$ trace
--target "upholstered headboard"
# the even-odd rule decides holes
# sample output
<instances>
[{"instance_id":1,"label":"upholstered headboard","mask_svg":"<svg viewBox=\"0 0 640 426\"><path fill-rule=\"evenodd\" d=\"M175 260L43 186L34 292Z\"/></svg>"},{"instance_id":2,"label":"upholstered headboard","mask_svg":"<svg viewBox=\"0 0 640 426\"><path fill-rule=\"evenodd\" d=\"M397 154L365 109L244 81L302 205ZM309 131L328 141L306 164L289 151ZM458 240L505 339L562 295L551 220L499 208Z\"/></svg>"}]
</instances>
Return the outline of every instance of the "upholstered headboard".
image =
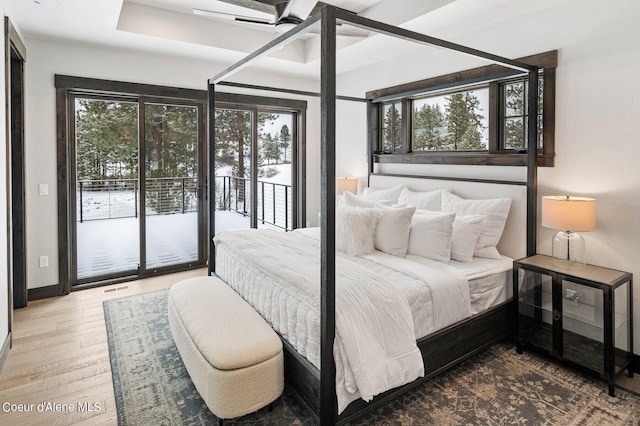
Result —
<instances>
[{"instance_id":1,"label":"upholstered headboard","mask_svg":"<svg viewBox=\"0 0 640 426\"><path fill-rule=\"evenodd\" d=\"M510 198L512 201L507 221L500 241L497 247L500 253L515 259L526 257L527 189L526 184L519 182L495 182L440 178L434 178L415 176L372 174L369 179L369 185L374 188L389 188L403 183L408 189L415 191L429 191L437 189L449 189L453 193L463 198L474 199Z\"/></svg>"}]
</instances>

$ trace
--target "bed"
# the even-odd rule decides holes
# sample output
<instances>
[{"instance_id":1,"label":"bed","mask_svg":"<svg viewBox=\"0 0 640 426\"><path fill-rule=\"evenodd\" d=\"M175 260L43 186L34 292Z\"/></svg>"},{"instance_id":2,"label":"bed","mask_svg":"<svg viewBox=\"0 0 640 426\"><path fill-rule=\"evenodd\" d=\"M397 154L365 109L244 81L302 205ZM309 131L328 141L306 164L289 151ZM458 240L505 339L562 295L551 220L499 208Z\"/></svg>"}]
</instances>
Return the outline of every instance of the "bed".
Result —
<instances>
[{"instance_id":1,"label":"bed","mask_svg":"<svg viewBox=\"0 0 640 426\"><path fill-rule=\"evenodd\" d=\"M314 300L319 300L319 368L305 356L307 349L297 349L284 336L285 356L285 376L293 390L316 416L322 425L346 422L368 410L375 408L421 382L460 362L495 342L507 337L512 331L512 305L507 294L495 296L495 300L475 313L433 330L425 336L413 336L425 370L416 379L378 394L368 403L359 398L340 408L337 399L337 390L341 365L337 374L334 345L340 320L340 302L336 300L336 279L340 273L342 260L336 254L335 156L336 152L336 76L336 24L345 23L423 44L436 46L474 56L508 67L528 75L529 111L537 111L538 71L536 67L346 13L327 4L317 14L209 80L209 119L211 148L209 152L209 173L214 176L215 160L215 102L216 86L239 70L319 25L321 32L321 166L321 224L317 241L320 254L318 262L320 288L315 291ZM438 188L446 188L466 199L509 197L513 203L497 250L512 259L535 253L537 198L537 135L536 114L528 114L528 147L526 177L519 182L507 182L472 179L454 179L389 176L374 173L373 154L369 152L369 185L373 188L391 188L401 181L415 191L428 191ZM210 273L229 274L225 279L233 286L238 287L245 278L234 278L232 270L223 263L233 263L231 254L218 253L213 243L216 215L209 215L211 244L209 252ZM214 211L215 190L213 184L209 189L210 211ZM478 275L476 283L488 277ZM253 296L249 293L244 296L250 300Z\"/></svg>"},{"instance_id":2,"label":"bed","mask_svg":"<svg viewBox=\"0 0 640 426\"><path fill-rule=\"evenodd\" d=\"M337 367L336 385L337 413L344 418L357 411L350 407L356 401L370 403L375 395L429 377L444 367L430 348L420 352L417 342L426 342L441 334L446 336L462 324L482 324L481 317L502 322L479 334L483 342L473 342L474 350L461 353L454 361L458 362L476 351L506 336L511 330L508 317L511 295L511 272L513 257L521 257L525 249L525 223L526 187L519 183L472 182L376 175L371 175L372 187L384 194L391 185L404 187L402 195L411 194L414 206L381 207L393 218L399 212L413 217L409 238L418 238L418 247L407 253L396 253L387 246L367 254L350 255L342 252L336 257L337 313L337 336L334 351ZM281 336L287 349L286 377L301 396L310 394L301 391L300 374L292 365L302 363L315 376L319 375L320 359L320 228L306 228L287 233L257 229L223 232L215 237L216 259L216 274L247 300ZM441 201L437 200L435 211L414 208L425 193L439 195L439 188L446 188L446 198L477 204L492 201L508 201L507 216L498 246L501 253L495 258L472 256L473 252L457 255L457 259L439 259L441 248L434 246L424 254L425 240L435 240L441 223L452 224L454 214L440 212ZM398 337L382 348L374 337L378 328L384 328L386 335L378 337L382 342L403 334L415 344L403 347ZM384 358L381 368L375 364L377 348L392 360L403 359L399 366ZM353 357L341 347L359 338L364 341L354 344ZM348 195L344 203L376 203ZM461 218L476 219L478 233L472 244L478 240L480 217L457 215ZM428 216L428 232L421 231L422 215ZM350 294L354 285L366 287L361 293ZM474 200L460 198L459 194L474 195ZM451 246L446 246L446 257L451 253ZM313 407L313 398L304 402ZM346 290L346 301L339 301ZM405 318L397 314L405 309ZM379 376L384 380L370 382ZM445 241L452 241L450 232ZM401 201L412 203L410 197ZM360 352L367 355L358 359Z\"/></svg>"}]
</instances>

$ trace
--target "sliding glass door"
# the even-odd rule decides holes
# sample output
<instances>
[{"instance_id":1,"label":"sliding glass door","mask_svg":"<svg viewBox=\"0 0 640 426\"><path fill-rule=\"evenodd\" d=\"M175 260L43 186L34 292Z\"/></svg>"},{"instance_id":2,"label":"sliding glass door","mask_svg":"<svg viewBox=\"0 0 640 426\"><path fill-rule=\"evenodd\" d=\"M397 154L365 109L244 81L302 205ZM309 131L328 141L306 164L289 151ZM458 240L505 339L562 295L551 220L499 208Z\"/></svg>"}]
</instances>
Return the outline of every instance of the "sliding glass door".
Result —
<instances>
[{"instance_id":1,"label":"sliding glass door","mask_svg":"<svg viewBox=\"0 0 640 426\"><path fill-rule=\"evenodd\" d=\"M215 174L216 196L216 210L215 215L216 233L227 230L252 228L251 213L252 209L251 198L251 189L252 123L253 111L225 108L217 108L215 112L216 134L216 167Z\"/></svg>"},{"instance_id":2,"label":"sliding glass door","mask_svg":"<svg viewBox=\"0 0 640 426\"><path fill-rule=\"evenodd\" d=\"M294 113L258 112L258 139L257 143L258 155L258 167L257 188L259 204L257 209L258 221L258 227L262 227L289 230L293 229L293 154L293 145Z\"/></svg>"},{"instance_id":3,"label":"sliding glass door","mask_svg":"<svg viewBox=\"0 0 640 426\"><path fill-rule=\"evenodd\" d=\"M199 251L199 193L198 129L199 115L198 108L193 106L144 103L145 127L145 178L144 182L145 204L145 256L147 269L153 269L178 264L198 261Z\"/></svg>"},{"instance_id":4,"label":"sliding glass door","mask_svg":"<svg viewBox=\"0 0 640 426\"><path fill-rule=\"evenodd\" d=\"M110 98L85 95L73 96L75 149L71 153L74 172L72 185L75 190L75 223L72 229L72 285L117 279L129 276L140 276L202 264L205 258L203 180L203 146L204 112L202 104L181 103L143 98Z\"/></svg>"},{"instance_id":5,"label":"sliding glass door","mask_svg":"<svg viewBox=\"0 0 640 426\"><path fill-rule=\"evenodd\" d=\"M138 168L138 103L134 100L113 100L84 97L75 99L75 195L76 217L75 225L76 277L78 282L88 281L95 277L104 277L121 274L128 275L137 273L140 262L139 215Z\"/></svg>"},{"instance_id":6,"label":"sliding glass door","mask_svg":"<svg viewBox=\"0 0 640 426\"><path fill-rule=\"evenodd\" d=\"M288 231L296 227L295 223L297 215L295 182L297 157L297 113L293 112L242 107L231 105L216 108L216 164L215 177L216 193L215 232L256 227Z\"/></svg>"}]
</instances>

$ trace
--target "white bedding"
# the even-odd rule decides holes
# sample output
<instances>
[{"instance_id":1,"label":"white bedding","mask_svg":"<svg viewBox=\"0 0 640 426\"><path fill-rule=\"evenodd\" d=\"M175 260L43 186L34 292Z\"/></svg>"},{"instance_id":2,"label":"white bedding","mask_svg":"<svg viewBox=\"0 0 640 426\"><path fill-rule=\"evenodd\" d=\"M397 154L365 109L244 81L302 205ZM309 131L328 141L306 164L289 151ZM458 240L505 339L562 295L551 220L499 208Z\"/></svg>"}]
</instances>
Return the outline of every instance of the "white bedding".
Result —
<instances>
[{"instance_id":1,"label":"white bedding","mask_svg":"<svg viewBox=\"0 0 640 426\"><path fill-rule=\"evenodd\" d=\"M448 264L463 273L468 280L471 305L471 313L474 315L508 300L512 299L512 271L513 259L503 255L501 259L474 258L474 262L466 263L453 261Z\"/></svg>"},{"instance_id":2,"label":"white bedding","mask_svg":"<svg viewBox=\"0 0 640 426\"><path fill-rule=\"evenodd\" d=\"M444 264L426 259L419 264L400 258L377 252L363 257L336 257L336 340L334 346L336 365L336 386L339 413L358 396L368 401L376 394L412 381L424 374L421 355L415 343L417 338L470 316L469 289L464 274ZM214 240L216 247L216 273L246 299L302 355L319 368L319 290L320 284L318 229L283 233L266 230L250 230L221 233Z\"/></svg>"}]
</instances>

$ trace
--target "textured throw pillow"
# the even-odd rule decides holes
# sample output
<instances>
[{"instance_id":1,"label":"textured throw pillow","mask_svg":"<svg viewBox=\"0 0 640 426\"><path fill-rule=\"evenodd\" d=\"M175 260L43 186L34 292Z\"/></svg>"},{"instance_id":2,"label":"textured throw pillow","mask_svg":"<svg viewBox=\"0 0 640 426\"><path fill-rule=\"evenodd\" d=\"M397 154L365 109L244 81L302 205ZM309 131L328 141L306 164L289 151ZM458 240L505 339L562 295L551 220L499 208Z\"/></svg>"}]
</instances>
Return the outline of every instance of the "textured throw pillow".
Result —
<instances>
[{"instance_id":1,"label":"textured throw pillow","mask_svg":"<svg viewBox=\"0 0 640 426\"><path fill-rule=\"evenodd\" d=\"M374 245L374 241L376 226L380 216L380 210L376 209L350 207L346 206L338 206L336 209L336 220L335 224L336 234L336 238L335 242L336 250L350 255L357 256L373 253L375 249Z\"/></svg>"},{"instance_id":2,"label":"textured throw pillow","mask_svg":"<svg viewBox=\"0 0 640 426\"><path fill-rule=\"evenodd\" d=\"M352 207L367 208L379 208L385 206L390 206L394 202L391 200L381 200L375 201L363 198L353 194L349 192L345 192L342 197L340 205Z\"/></svg>"},{"instance_id":3,"label":"textured throw pillow","mask_svg":"<svg viewBox=\"0 0 640 426\"><path fill-rule=\"evenodd\" d=\"M375 242L374 244L376 249L389 254L400 257L405 257L407 252L409 235L413 215L416 209L413 207L405 208L384 208L380 210L381 214L375 233Z\"/></svg>"},{"instance_id":4,"label":"textured throw pillow","mask_svg":"<svg viewBox=\"0 0 640 426\"><path fill-rule=\"evenodd\" d=\"M452 227L455 216L453 213L449 213L433 212L424 210L420 213L413 216L409 235L408 248L407 253L446 263L450 261Z\"/></svg>"},{"instance_id":5,"label":"textured throw pillow","mask_svg":"<svg viewBox=\"0 0 640 426\"><path fill-rule=\"evenodd\" d=\"M441 211L441 200L442 198L441 193L447 190L437 190L426 192L418 192L412 191L406 188L403 188L399 196L398 201L399 204L405 204L409 206L413 206L419 209L426 210L437 211Z\"/></svg>"},{"instance_id":6,"label":"textured throw pillow","mask_svg":"<svg viewBox=\"0 0 640 426\"><path fill-rule=\"evenodd\" d=\"M463 199L451 193L442 192L442 211L447 212L454 213L461 216L470 215L479 215L483 216L482 228L474 252L474 256L496 259L500 259L501 256L496 247L501 237L506 222L510 207L511 199L507 198L491 199Z\"/></svg>"},{"instance_id":7,"label":"textured throw pillow","mask_svg":"<svg viewBox=\"0 0 640 426\"><path fill-rule=\"evenodd\" d=\"M389 204L395 204L398 202L398 198L401 192L405 185L398 185L388 189L379 189L368 187L364 189L362 194L363 198L374 201L379 201L383 200L392 202Z\"/></svg>"},{"instance_id":8,"label":"textured throw pillow","mask_svg":"<svg viewBox=\"0 0 640 426\"><path fill-rule=\"evenodd\" d=\"M478 215L472 215L462 216L456 215L453 225L453 229L451 243L451 259L463 262L472 262L477 242L482 230L483 217Z\"/></svg>"}]
</instances>

